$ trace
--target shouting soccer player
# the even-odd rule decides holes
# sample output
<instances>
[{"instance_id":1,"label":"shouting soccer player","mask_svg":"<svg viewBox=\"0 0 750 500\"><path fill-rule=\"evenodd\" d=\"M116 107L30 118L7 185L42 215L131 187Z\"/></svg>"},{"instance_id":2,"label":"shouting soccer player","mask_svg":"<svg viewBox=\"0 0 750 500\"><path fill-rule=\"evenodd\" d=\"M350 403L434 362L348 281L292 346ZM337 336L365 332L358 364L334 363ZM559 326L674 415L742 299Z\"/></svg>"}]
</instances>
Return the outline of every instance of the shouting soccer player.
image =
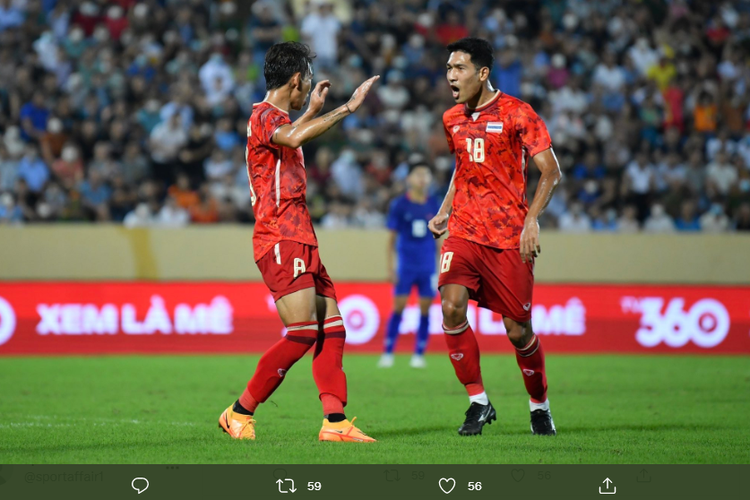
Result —
<instances>
[{"instance_id":1,"label":"shouting soccer player","mask_svg":"<svg viewBox=\"0 0 750 500\"><path fill-rule=\"evenodd\" d=\"M439 289L441 294L445 336L451 360L458 378L466 387L470 401L465 420L457 432L462 435L481 434L483 426L496 419L496 412L489 400L482 382L479 348L473 331L467 320L468 299L474 298L480 306L501 314L530 398L531 430L536 435L556 435L549 407L544 355L540 340L532 331L531 314L534 260L540 251L538 218L548 203L561 177L559 166L552 149L550 137L543 122L528 104L493 88L489 79L493 63L493 49L489 42L475 38L465 38L448 46L447 77L456 105L444 113L443 119L446 136L451 150L456 156L456 168L447 194L438 214L430 221L429 228L436 238L449 231L449 236L443 244L439 268ZM527 164L531 158L541 171L541 177L532 203L528 205L526 195Z\"/></svg>"},{"instance_id":2,"label":"shouting soccer player","mask_svg":"<svg viewBox=\"0 0 750 500\"><path fill-rule=\"evenodd\" d=\"M264 101L255 105L248 123L246 157L252 204L256 220L253 237L254 258L275 301L280 316L288 333L262 356L254 374L240 398L223 412L218 425L234 439L255 439L254 412L280 385L289 369L315 344L312 372L323 408L324 418L319 437L320 441L375 442L345 418L344 407L347 402L347 384L342 362L346 334L342 317L338 308L333 284L319 257L316 237L306 203L306 174L301 146L322 134L360 107L378 76L369 79L358 88L347 103L316 119L323 106L331 83L320 81L312 92L308 109L295 123L289 119L289 109L301 110L310 92L312 81L312 55L306 45L294 42L275 44L266 54L264 73L268 92Z\"/></svg>"},{"instance_id":3,"label":"shouting soccer player","mask_svg":"<svg viewBox=\"0 0 750 500\"><path fill-rule=\"evenodd\" d=\"M415 349L409 365L417 369L426 367L424 355L429 336L429 312L435 293L434 279L435 275L436 243L427 228L428 223L438 212L439 202L429 195L429 189L432 179L430 166L423 162L415 162L409 165L409 173L406 180L408 188L406 193L391 202L387 223L390 234L388 245L388 263L391 279L395 284L394 310L388 324L383 354L377 366L389 369L394 363L393 353L398 337L402 314L413 286L417 287L419 295L419 304L421 315L416 337ZM394 253L398 254L397 262L394 262Z\"/></svg>"}]
</instances>

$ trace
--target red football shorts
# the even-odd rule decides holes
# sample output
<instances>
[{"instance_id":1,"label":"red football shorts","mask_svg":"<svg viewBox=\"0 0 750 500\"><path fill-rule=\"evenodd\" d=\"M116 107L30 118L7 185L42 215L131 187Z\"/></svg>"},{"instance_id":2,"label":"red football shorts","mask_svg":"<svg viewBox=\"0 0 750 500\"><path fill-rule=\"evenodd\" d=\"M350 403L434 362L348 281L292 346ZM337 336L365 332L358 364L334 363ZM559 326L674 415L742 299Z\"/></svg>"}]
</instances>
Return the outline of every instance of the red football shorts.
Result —
<instances>
[{"instance_id":1,"label":"red football shorts","mask_svg":"<svg viewBox=\"0 0 750 500\"><path fill-rule=\"evenodd\" d=\"M469 290L470 298L477 301L478 305L521 323L529 321L531 317L531 308L534 279L533 274L534 262L523 263L518 249L501 250L476 243L458 237L449 236L442 246L438 287L449 284L456 284L464 286Z\"/></svg>"},{"instance_id":2,"label":"red football shorts","mask_svg":"<svg viewBox=\"0 0 750 500\"><path fill-rule=\"evenodd\" d=\"M278 301L281 297L306 288L315 288L317 295L336 299L335 289L332 281L320 259L317 247L285 240L278 243L257 262L258 267L265 283L271 292L274 301Z\"/></svg>"}]
</instances>

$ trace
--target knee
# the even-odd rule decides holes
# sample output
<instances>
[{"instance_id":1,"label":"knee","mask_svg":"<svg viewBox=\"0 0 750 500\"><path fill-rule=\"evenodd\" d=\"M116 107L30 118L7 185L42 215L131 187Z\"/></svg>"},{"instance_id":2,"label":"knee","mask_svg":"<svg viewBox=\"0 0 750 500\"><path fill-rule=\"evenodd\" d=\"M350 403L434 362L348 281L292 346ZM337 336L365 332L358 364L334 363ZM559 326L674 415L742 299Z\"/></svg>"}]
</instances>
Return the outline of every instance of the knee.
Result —
<instances>
[{"instance_id":1,"label":"knee","mask_svg":"<svg viewBox=\"0 0 750 500\"><path fill-rule=\"evenodd\" d=\"M531 333L528 322L520 323L513 322L510 327L506 324L507 334L509 341L516 347L524 347L530 339Z\"/></svg>"},{"instance_id":2,"label":"knee","mask_svg":"<svg viewBox=\"0 0 750 500\"><path fill-rule=\"evenodd\" d=\"M446 325L451 327L460 325L462 323L466 320L467 304L460 303L449 299L442 299L442 308L444 320Z\"/></svg>"}]
</instances>

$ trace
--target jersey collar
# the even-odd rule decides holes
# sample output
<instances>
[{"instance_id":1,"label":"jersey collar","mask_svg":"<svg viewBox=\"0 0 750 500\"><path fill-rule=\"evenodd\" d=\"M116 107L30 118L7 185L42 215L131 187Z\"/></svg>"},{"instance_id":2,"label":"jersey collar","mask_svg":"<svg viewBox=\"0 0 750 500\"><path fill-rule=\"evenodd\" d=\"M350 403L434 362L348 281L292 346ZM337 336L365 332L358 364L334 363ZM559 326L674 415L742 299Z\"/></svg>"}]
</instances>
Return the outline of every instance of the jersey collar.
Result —
<instances>
[{"instance_id":1,"label":"jersey collar","mask_svg":"<svg viewBox=\"0 0 750 500\"><path fill-rule=\"evenodd\" d=\"M494 104L499 98L503 94L501 90L497 90L495 96L489 101L480 107L472 109L468 108L465 104L465 111L470 114L480 112L486 109Z\"/></svg>"},{"instance_id":2,"label":"jersey collar","mask_svg":"<svg viewBox=\"0 0 750 500\"><path fill-rule=\"evenodd\" d=\"M267 104L273 107L286 114L289 114L289 112L280 108L277 106L268 101L265 100L259 103L255 103L253 104L253 108L262 104Z\"/></svg>"}]
</instances>

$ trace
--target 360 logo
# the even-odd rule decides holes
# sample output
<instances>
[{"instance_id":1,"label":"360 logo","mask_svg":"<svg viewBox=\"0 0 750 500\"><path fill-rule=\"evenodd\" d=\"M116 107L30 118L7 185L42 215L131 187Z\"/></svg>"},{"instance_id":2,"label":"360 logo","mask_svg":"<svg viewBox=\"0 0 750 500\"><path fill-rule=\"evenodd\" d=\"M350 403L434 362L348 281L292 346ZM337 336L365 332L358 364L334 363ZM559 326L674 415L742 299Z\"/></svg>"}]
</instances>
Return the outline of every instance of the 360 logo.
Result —
<instances>
[{"instance_id":1,"label":"360 logo","mask_svg":"<svg viewBox=\"0 0 750 500\"><path fill-rule=\"evenodd\" d=\"M730 326L730 316L725 306L715 299L705 298L698 301L685 311L685 299L679 297L671 299L664 309L665 299L661 297L647 297L643 298L623 297L621 304L624 313L641 313L641 326L636 333L636 339L643 347L654 347L662 343L675 348L682 347L691 341L696 345L703 348L711 348L721 344L727 336Z\"/></svg>"},{"instance_id":2,"label":"360 logo","mask_svg":"<svg viewBox=\"0 0 750 500\"><path fill-rule=\"evenodd\" d=\"M4 344L11 338L15 331L16 325L16 315L11 305L2 297L0 297L0 345Z\"/></svg>"}]
</instances>

